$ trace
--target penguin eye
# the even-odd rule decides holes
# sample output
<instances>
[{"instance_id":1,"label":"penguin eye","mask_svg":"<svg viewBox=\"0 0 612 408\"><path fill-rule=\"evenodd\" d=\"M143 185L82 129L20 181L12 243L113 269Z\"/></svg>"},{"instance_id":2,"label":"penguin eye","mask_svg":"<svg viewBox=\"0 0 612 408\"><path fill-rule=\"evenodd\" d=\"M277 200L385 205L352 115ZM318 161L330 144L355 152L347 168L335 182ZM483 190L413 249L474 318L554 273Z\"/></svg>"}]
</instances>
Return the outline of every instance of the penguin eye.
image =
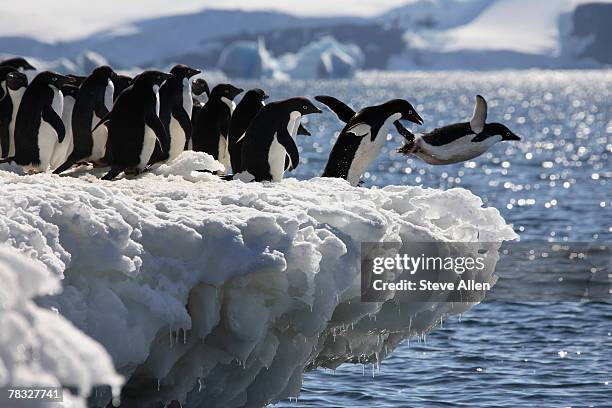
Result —
<instances>
[{"instance_id":1,"label":"penguin eye","mask_svg":"<svg viewBox=\"0 0 612 408\"><path fill-rule=\"evenodd\" d=\"M411 110L409 110L409 114L413 114L413 111Z\"/></svg>"},{"instance_id":2,"label":"penguin eye","mask_svg":"<svg viewBox=\"0 0 612 408\"><path fill-rule=\"evenodd\" d=\"M57 81L57 79L58 78L54 77L53 76L52 81Z\"/></svg>"},{"instance_id":3,"label":"penguin eye","mask_svg":"<svg viewBox=\"0 0 612 408\"><path fill-rule=\"evenodd\" d=\"M307 110L308 109L307 105L303 105L302 109L303 107L303 110Z\"/></svg>"}]
</instances>

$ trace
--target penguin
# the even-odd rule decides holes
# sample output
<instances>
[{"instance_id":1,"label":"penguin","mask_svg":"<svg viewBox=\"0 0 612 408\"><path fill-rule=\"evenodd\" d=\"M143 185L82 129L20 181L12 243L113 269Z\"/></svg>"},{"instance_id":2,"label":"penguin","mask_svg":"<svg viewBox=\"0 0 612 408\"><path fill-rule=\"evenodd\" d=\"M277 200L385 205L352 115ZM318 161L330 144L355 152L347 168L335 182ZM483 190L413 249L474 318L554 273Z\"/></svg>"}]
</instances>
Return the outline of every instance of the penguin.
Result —
<instances>
[{"instance_id":1,"label":"penguin","mask_svg":"<svg viewBox=\"0 0 612 408\"><path fill-rule=\"evenodd\" d=\"M17 68L5 66L0 68L0 158L8 154L9 146L9 127L12 117L12 111L13 107L11 97L9 96L6 81L7 75L13 72L17 72Z\"/></svg>"},{"instance_id":2,"label":"penguin","mask_svg":"<svg viewBox=\"0 0 612 408\"><path fill-rule=\"evenodd\" d=\"M67 76L73 79L74 81L72 85L73 86L79 87L85 80L88 77L74 74L68 74Z\"/></svg>"},{"instance_id":3,"label":"penguin","mask_svg":"<svg viewBox=\"0 0 612 408\"><path fill-rule=\"evenodd\" d=\"M171 74L158 71L145 71L133 79L133 83L120 94L112 110L98 126L105 125L108 129L108 153L111 169L103 178L103 180L111 180L124 171L131 170L137 173L142 172L147 166L156 145L166 138L164 126L159 118L160 106L159 89L165 81L171 78Z\"/></svg>"},{"instance_id":4,"label":"penguin","mask_svg":"<svg viewBox=\"0 0 612 408\"><path fill-rule=\"evenodd\" d=\"M24 167L27 171L36 172L47 171L51 163L51 159L57 143L61 143L65 136L65 128L61 118L63 107L63 97L60 88L67 83L71 83L72 79L51 71L45 71L38 74L25 90L17 113L14 133L15 155L12 161Z\"/></svg>"},{"instance_id":5,"label":"penguin","mask_svg":"<svg viewBox=\"0 0 612 408\"><path fill-rule=\"evenodd\" d=\"M36 68L29 63L25 58L19 57L15 57L17 58L12 58L4 60L0 62L0 67L12 67L16 69L21 72L29 70L36 70Z\"/></svg>"},{"instance_id":6,"label":"penguin","mask_svg":"<svg viewBox=\"0 0 612 408\"><path fill-rule=\"evenodd\" d=\"M51 169L54 170L66 161L73 149L72 118L73 110L79 89L78 84L78 79L75 79L75 82L71 84L66 84L61 87L61 91L63 95L63 108L61 117L66 131L64 139L61 143L56 144L51 160Z\"/></svg>"},{"instance_id":7,"label":"penguin","mask_svg":"<svg viewBox=\"0 0 612 408\"><path fill-rule=\"evenodd\" d=\"M246 92L236 107L230 121L228 141L228 149L233 173L238 173L242 171L241 161L243 138L251 122L255 116L265 104L265 100L269 97L263 90L256 88Z\"/></svg>"},{"instance_id":8,"label":"penguin","mask_svg":"<svg viewBox=\"0 0 612 408\"><path fill-rule=\"evenodd\" d=\"M231 116L235 108L234 98L244 90L229 84L218 84L212 89L209 99L201 109L197 116L196 125L193 134L193 150L206 152L211 155L225 166L226 172L229 166L228 136Z\"/></svg>"},{"instance_id":9,"label":"penguin","mask_svg":"<svg viewBox=\"0 0 612 408\"><path fill-rule=\"evenodd\" d=\"M124 75L116 74L114 78L113 79L114 90L113 95L113 101L115 101L121 93L124 90L130 86L133 80L132 78L126 75Z\"/></svg>"},{"instance_id":10,"label":"penguin","mask_svg":"<svg viewBox=\"0 0 612 408\"><path fill-rule=\"evenodd\" d=\"M345 106L339 109L337 104L330 104L330 108L338 110L337 115L346 123L334 145L322 176L327 177L334 177L346 179L351 185L356 186L360 184L360 178L363 173L376 158L381 150L391 125L400 120L407 120L420 125L424 122L408 101L401 99L393 99L382 104L363 108L349 118L352 109L333 98L324 96L317 96L317 100L325 104L331 100L336 101Z\"/></svg>"},{"instance_id":11,"label":"penguin","mask_svg":"<svg viewBox=\"0 0 612 408\"><path fill-rule=\"evenodd\" d=\"M311 101L303 97L295 97L289 99L270 103L262 107L250 124L244 137L241 162L243 173L247 173L255 181L281 181L285 170L285 158L288 154L290 158L289 170L297 168L299 161L299 153L295 142L295 138L302 116L314 113L321 113L322 111L313 105ZM238 178L245 179L240 176Z\"/></svg>"},{"instance_id":12,"label":"penguin","mask_svg":"<svg viewBox=\"0 0 612 408\"><path fill-rule=\"evenodd\" d=\"M25 74L17 71L13 71L8 73L5 80L6 90L6 95L0 102L0 141L2 145L2 157L11 160L15 155L15 126L18 110L27 86L28 86L28 79Z\"/></svg>"},{"instance_id":13,"label":"penguin","mask_svg":"<svg viewBox=\"0 0 612 408\"><path fill-rule=\"evenodd\" d=\"M500 123L486 123L487 111L487 102L481 95L477 95L473 115L469 122L458 123L435 129L428 133L417 136L413 142L407 143L398 151L405 154L413 154L420 158L428 164L437 165L451 164L466 161L481 155L497 142L504 141L518 141L522 139Z\"/></svg>"},{"instance_id":14,"label":"penguin","mask_svg":"<svg viewBox=\"0 0 612 408\"><path fill-rule=\"evenodd\" d=\"M152 164L165 161L172 161L184 151L192 132L191 118L193 106L193 99L191 87L191 77L200 73L200 70L191 68L185 65L180 64L174 66L171 70L172 77L165 82L161 87L159 92L160 100L160 109L159 116L164 126L167 138L161 141L161 146L156 145L150 160L149 164Z\"/></svg>"},{"instance_id":15,"label":"penguin","mask_svg":"<svg viewBox=\"0 0 612 408\"><path fill-rule=\"evenodd\" d=\"M185 148L187 150L193 150L193 137L192 137L195 126L199 112L206 102L210 96L210 90L207 82L202 78L198 78L192 82L192 93L193 105L191 118L192 126L192 135L190 135L189 139Z\"/></svg>"},{"instance_id":16,"label":"penguin","mask_svg":"<svg viewBox=\"0 0 612 408\"><path fill-rule=\"evenodd\" d=\"M113 79L115 75L114 71L108 66L101 66L92 71L79 88L72 115L73 150L64 163L54 170L54 174L60 174L77 163L84 161L97 162L104 158L106 151L106 146L108 135L106 127L99 127L95 130L92 129L112 110L114 89Z\"/></svg>"}]
</instances>

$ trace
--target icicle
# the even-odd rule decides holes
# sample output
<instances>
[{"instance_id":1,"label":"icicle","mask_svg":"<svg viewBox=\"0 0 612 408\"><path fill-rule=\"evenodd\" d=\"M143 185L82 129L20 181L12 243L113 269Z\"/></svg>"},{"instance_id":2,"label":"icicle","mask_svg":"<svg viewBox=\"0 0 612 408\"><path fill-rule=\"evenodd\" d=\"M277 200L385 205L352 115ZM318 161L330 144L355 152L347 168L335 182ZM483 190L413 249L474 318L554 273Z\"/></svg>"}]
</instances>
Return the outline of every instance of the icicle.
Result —
<instances>
[{"instance_id":1,"label":"icicle","mask_svg":"<svg viewBox=\"0 0 612 408\"><path fill-rule=\"evenodd\" d=\"M198 392L201 392L202 388L202 382L200 377L198 377Z\"/></svg>"},{"instance_id":2,"label":"icicle","mask_svg":"<svg viewBox=\"0 0 612 408\"><path fill-rule=\"evenodd\" d=\"M171 328L169 328L169 340L170 348L174 347L173 346L173 333Z\"/></svg>"},{"instance_id":3,"label":"icicle","mask_svg":"<svg viewBox=\"0 0 612 408\"><path fill-rule=\"evenodd\" d=\"M187 338L186 329L183 328L182 331L183 329L183 344L186 344L187 342Z\"/></svg>"},{"instance_id":4,"label":"icicle","mask_svg":"<svg viewBox=\"0 0 612 408\"><path fill-rule=\"evenodd\" d=\"M157 381L157 391L159 392L160 390L161 382L159 378Z\"/></svg>"},{"instance_id":5,"label":"icicle","mask_svg":"<svg viewBox=\"0 0 612 408\"><path fill-rule=\"evenodd\" d=\"M113 385L111 388L111 392L112 398L111 403L113 407L117 407L121 405L121 387L117 386L118 385Z\"/></svg>"}]
</instances>

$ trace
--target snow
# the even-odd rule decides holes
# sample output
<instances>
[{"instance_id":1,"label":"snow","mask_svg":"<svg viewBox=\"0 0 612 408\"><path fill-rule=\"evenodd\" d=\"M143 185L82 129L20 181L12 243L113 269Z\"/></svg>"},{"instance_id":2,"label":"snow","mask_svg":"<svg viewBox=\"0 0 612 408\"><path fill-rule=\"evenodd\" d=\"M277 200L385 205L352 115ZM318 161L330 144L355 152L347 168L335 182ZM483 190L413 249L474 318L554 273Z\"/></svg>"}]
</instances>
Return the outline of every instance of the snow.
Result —
<instances>
[{"instance_id":1,"label":"snow","mask_svg":"<svg viewBox=\"0 0 612 408\"><path fill-rule=\"evenodd\" d=\"M225 182L208 173L192 171L199 167L217 170L221 166L204 153L184 152L175 162L139 176L108 182L97 179L103 171L80 167L65 177L48 174L26 175L10 166L0 166L0 239L46 267L48 279L62 279L63 292L38 300L40 305L55 309L90 337L101 343L112 358L116 370L127 378L124 399L172 401L176 399L189 406L225 407L258 406L299 394L304 370L319 367L334 367L345 362L375 362L385 357L402 339L421 334L435 326L443 316L463 312L477 302L461 304L442 302L419 304L393 301L406 294L388 293L386 303L360 303L360 242L394 241L406 246L419 241L461 241L494 243L517 238L495 208L483 208L481 199L464 189L439 190L410 186L389 186L382 189L355 188L342 179L319 178L303 181L288 178L279 183ZM479 278L490 282L496 258ZM16 286L9 293L35 293L38 289ZM84 348L82 344L61 352L69 353ZM37 309L41 313L60 318L51 312Z\"/></svg>"},{"instance_id":2,"label":"snow","mask_svg":"<svg viewBox=\"0 0 612 408\"><path fill-rule=\"evenodd\" d=\"M48 271L41 260L50 259L45 255L51 255L41 247L42 243L36 239L36 233L31 229L28 245L34 246L24 251L24 247L19 251L6 245L0 245L0 333L0 388L11 386L28 387L26 386L71 387L77 389L78 395L72 395L68 390L64 390L64 407L84 407L86 399L95 385L109 385L118 390L124 380L115 372L110 357L101 345L87 336L62 316L53 311L38 306L33 302L34 297L56 293L61 289L58 276ZM3 400L1 405L6 408L27 406L20 400ZM8 223L5 215L0 223L4 235L7 228L21 232L16 224ZM56 404L40 402L39 406L56 406ZM19 252L25 252L35 259L38 255L40 260L32 259ZM17 247L17 242L10 239L7 241ZM19 214L13 213L15 221L19 220ZM34 247L38 247L42 252L38 253Z\"/></svg>"}]
</instances>

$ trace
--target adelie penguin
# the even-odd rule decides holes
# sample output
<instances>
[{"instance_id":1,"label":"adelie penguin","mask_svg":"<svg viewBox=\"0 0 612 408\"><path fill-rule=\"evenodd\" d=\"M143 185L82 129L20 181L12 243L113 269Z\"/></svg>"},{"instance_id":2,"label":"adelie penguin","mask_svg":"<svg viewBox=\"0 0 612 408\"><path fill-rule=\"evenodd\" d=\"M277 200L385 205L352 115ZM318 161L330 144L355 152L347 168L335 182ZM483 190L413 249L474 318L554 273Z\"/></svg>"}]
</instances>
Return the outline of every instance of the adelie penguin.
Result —
<instances>
[{"instance_id":1,"label":"adelie penguin","mask_svg":"<svg viewBox=\"0 0 612 408\"><path fill-rule=\"evenodd\" d=\"M234 174L234 178L251 181L281 181L285 170L285 161L287 154L290 159L289 170L297 168L299 161L299 154L295 139L303 115L322 112L305 97L295 97L286 100L273 102L263 107L252 121L246 132L244 139L242 151L242 159L243 175Z\"/></svg>"},{"instance_id":2,"label":"adelie penguin","mask_svg":"<svg viewBox=\"0 0 612 408\"><path fill-rule=\"evenodd\" d=\"M165 161L172 161L183 151L192 133L191 114L192 116L193 101L190 78L202 72L184 65L175 65L171 70L172 77L165 82L161 87L159 92L160 102L160 111L159 116L164 126L166 133L166 138L161 140L161 145L156 146L148 164L153 164Z\"/></svg>"},{"instance_id":3,"label":"adelie penguin","mask_svg":"<svg viewBox=\"0 0 612 408\"><path fill-rule=\"evenodd\" d=\"M7 74L5 82L6 86L6 96L0 102L0 137L3 146L2 151L2 157L14 158L15 154L15 125L18 111L26 89L28 85L28 77L23 73L14 71Z\"/></svg>"},{"instance_id":4,"label":"adelie penguin","mask_svg":"<svg viewBox=\"0 0 612 408\"><path fill-rule=\"evenodd\" d=\"M7 75L14 72L17 72L17 68L5 66L0 68L0 157L4 157L8 155L9 145L9 126L11 122L13 106L11 98L9 95L7 85L6 83Z\"/></svg>"},{"instance_id":5,"label":"adelie penguin","mask_svg":"<svg viewBox=\"0 0 612 408\"><path fill-rule=\"evenodd\" d=\"M19 57L15 57L17 58L12 58L4 60L0 62L0 67L12 67L16 69L21 72L31 70L37 69L29 63L25 58Z\"/></svg>"},{"instance_id":6,"label":"adelie penguin","mask_svg":"<svg viewBox=\"0 0 612 408\"><path fill-rule=\"evenodd\" d=\"M364 108L356 113L348 106L332 97L324 96L317 96L316 99L330 107L342 121L346 123L333 147L322 177L334 177L346 179L353 186L359 185L361 176L378 155L387 137L389 127L393 124L405 138L410 133L399 124L398 120L407 120L420 125L424 122L409 102L401 99L394 99L382 104Z\"/></svg>"},{"instance_id":7,"label":"adelie penguin","mask_svg":"<svg viewBox=\"0 0 612 408\"><path fill-rule=\"evenodd\" d=\"M76 83L69 83L62 86L61 91L63 95L63 102L62 119L65 129L65 135L64 140L60 143L56 144L51 160L50 168L53 170L65 162L72 151L74 146L73 142L72 121L72 115L79 88Z\"/></svg>"},{"instance_id":8,"label":"adelie penguin","mask_svg":"<svg viewBox=\"0 0 612 408\"><path fill-rule=\"evenodd\" d=\"M398 151L405 154L414 154L429 164L436 165L452 164L472 159L482 154L499 141L517 141L521 139L501 123L486 123L487 111L487 102L482 96L477 95L473 116L469 122L459 123L438 128L428 133L417 136L413 142L408 142Z\"/></svg>"},{"instance_id":9,"label":"adelie penguin","mask_svg":"<svg viewBox=\"0 0 612 408\"><path fill-rule=\"evenodd\" d=\"M241 157L242 153L243 138L252 120L265 104L265 100L269 97L262 89L256 88L246 92L236 107L232 115L230 123L228 141L228 149L233 173L238 173L242 171Z\"/></svg>"},{"instance_id":10,"label":"adelie penguin","mask_svg":"<svg viewBox=\"0 0 612 408\"><path fill-rule=\"evenodd\" d=\"M114 87L113 80L115 76L114 71L108 66L102 66L93 70L80 86L75 103L72 116L73 144L72 152L63 164L62 164L53 172L59 174L68 169L79 162L86 161L97 162L105 157L108 134L107 129L103 126L92 129L112 110Z\"/></svg>"},{"instance_id":11,"label":"adelie penguin","mask_svg":"<svg viewBox=\"0 0 612 408\"><path fill-rule=\"evenodd\" d=\"M192 127L192 134L189 138L185 148L187 150L193 150L193 130L195 127L197 121L197 117L200 111L210 96L210 90L207 82L202 78L198 78L192 82L192 97L193 103L191 119Z\"/></svg>"},{"instance_id":12,"label":"adelie penguin","mask_svg":"<svg viewBox=\"0 0 612 408\"><path fill-rule=\"evenodd\" d=\"M61 118L63 107L63 96L60 90L65 84L71 82L71 78L46 70L35 77L25 91L16 117L15 130L15 154L13 161L22 166L27 171L47 171L51 163L52 156L57 144L63 142L65 135L65 128Z\"/></svg>"},{"instance_id":13,"label":"adelie penguin","mask_svg":"<svg viewBox=\"0 0 612 408\"><path fill-rule=\"evenodd\" d=\"M159 117L160 107L159 90L164 81L168 80L173 75L157 71L145 71L136 77L132 85L123 91L116 101L112 110L102 122L108 129L108 157L111 169L102 179L107 180L112 180L123 171L130 170L138 173L143 171L147 166L156 145L166 138L164 127Z\"/></svg>"},{"instance_id":14,"label":"adelie penguin","mask_svg":"<svg viewBox=\"0 0 612 408\"><path fill-rule=\"evenodd\" d=\"M230 120L235 107L233 100L236 96L240 94L243 90L230 84L219 84L212 89L209 99L197 115L196 125L193 134L193 150L206 152L224 165L227 173L229 166L228 136L229 132Z\"/></svg>"}]
</instances>

